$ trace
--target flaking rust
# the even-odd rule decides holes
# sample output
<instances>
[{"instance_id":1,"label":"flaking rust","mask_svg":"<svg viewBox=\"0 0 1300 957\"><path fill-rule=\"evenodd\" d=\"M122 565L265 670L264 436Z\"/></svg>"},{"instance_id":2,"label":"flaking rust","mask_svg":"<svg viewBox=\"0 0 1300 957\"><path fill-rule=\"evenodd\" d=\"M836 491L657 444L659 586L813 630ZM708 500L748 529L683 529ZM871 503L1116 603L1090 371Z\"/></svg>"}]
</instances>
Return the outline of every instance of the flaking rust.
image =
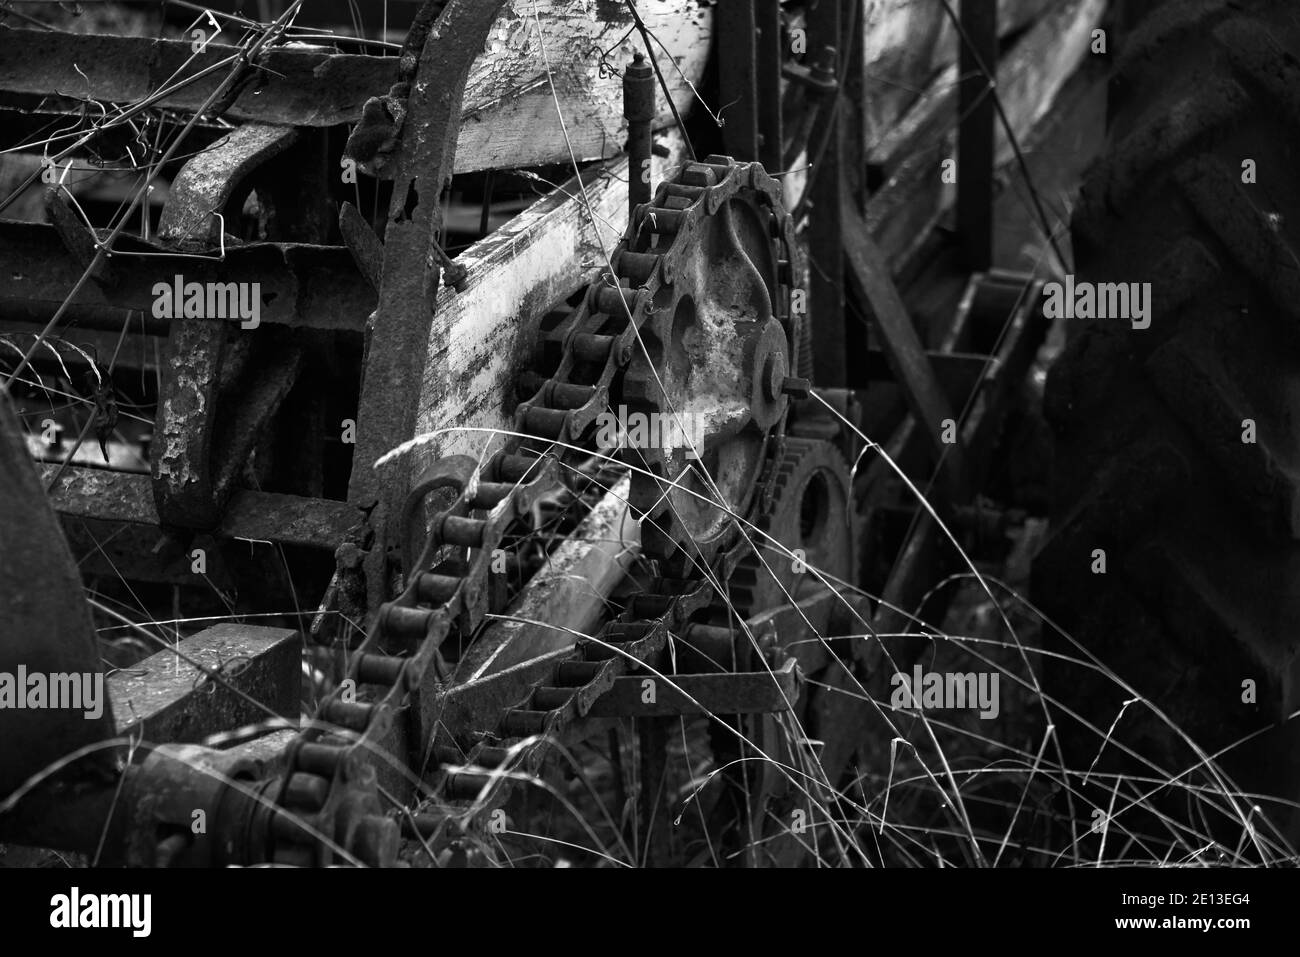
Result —
<instances>
[{"instance_id":1,"label":"flaking rust","mask_svg":"<svg viewBox=\"0 0 1300 957\"><path fill-rule=\"evenodd\" d=\"M161 453L158 457L158 475L175 488L199 481L199 476L186 453L185 437L206 426L206 401L203 387L198 378L178 371L176 377L178 396L164 401L162 419L164 423Z\"/></svg>"}]
</instances>

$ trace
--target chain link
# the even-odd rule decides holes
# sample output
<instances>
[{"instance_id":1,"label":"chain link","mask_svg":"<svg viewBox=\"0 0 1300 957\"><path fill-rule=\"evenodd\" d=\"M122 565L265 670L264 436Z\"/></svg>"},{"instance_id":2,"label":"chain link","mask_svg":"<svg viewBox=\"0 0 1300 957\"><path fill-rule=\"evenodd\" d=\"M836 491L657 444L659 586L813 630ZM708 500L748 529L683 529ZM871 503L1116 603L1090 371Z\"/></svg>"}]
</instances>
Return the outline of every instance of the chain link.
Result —
<instances>
[{"instance_id":1,"label":"chain link","mask_svg":"<svg viewBox=\"0 0 1300 957\"><path fill-rule=\"evenodd\" d=\"M638 208L612 260L613 270L589 286L582 304L550 328L545 342L560 359L515 414L516 433L482 468L469 456L442 457L423 471L404 503L400 526L407 537L422 521L430 495L455 498L436 513L419 552L409 540L400 544L406 583L399 597L381 606L368 635L352 656L347 677L320 705L316 717L291 744L271 826L274 860L281 863L330 863L334 854L315 840L306 828L322 831L367 863L387 863L396 849L395 825L385 820L374 796L375 769L365 755L384 749L397 715L406 711L416 774L432 759L431 787L445 801L474 801L477 808L501 801L514 771L536 772L549 739L555 739L621 676L662 649L670 636L715 598L705 563L724 581L748 542L700 556L683 575L653 578L594 638L581 638L521 702L501 709L496 726L457 738L425 717L418 698L442 692L439 648L453 631L471 635L489 613L493 552L528 519L536 503L560 484L562 468L576 475L577 496L611 484L622 469L612 461L587 473L575 462L593 458L592 425L610 405L623 371L633 359L642 327L653 313L656 293L702 252L695 242L700 222L744 190L765 210L774 264L788 264L795 241L778 185L760 166L712 156L661 185L653 203ZM788 265L773 282L773 305L792 360L800 338L793 325ZM385 688L378 700L356 701L354 691L363 685ZM778 444L784 428L784 414L771 434ZM501 748L501 741L527 739L521 747ZM647 548L648 559L670 558Z\"/></svg>"}]
</instances>

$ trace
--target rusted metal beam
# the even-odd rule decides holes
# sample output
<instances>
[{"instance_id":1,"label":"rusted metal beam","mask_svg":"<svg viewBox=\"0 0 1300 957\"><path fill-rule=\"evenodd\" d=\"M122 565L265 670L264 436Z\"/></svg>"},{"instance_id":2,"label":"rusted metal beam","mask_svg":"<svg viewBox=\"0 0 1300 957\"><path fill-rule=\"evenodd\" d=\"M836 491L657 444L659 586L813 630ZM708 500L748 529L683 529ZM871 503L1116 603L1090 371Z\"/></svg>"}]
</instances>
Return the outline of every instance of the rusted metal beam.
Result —
<instances>
[{"instance_id":1,"label":"rusted metal beam","mask_svg":"<svg viewBox=\"0 0 1300 957\"><path fill-rule=\"evenodd\" d=\"M154 500L163 525L207 529L218 526L235 482L267 426L296 381L303 364L303 350L296 342L271 342L260 336L250 342L236 343L234 325L202 319L181 318L173 321L160 387L159 408L151 457Z\"/></svg>"},{"instance_id":2,"label":"rusted metal beam","mask_svg":"<svg viewBox=\"0 0 1300 957\"><path fill-rule=\"evenodd\" d=\"M219 245L224 223L221 213L242 181L261 165L290 147L299 137L294 128L250 123L239 127L187 161L173 181L159 221L158 236L160 240L180 247L195 246L206 248Z\"/></svg>"},{"instance_id":3,"label":"rusted metal beam","mask_svg":"<svg viewBox=\"0 0 1300 957\"><path fill-rule=\"evenodd\" d=\"M261 323L314 329L363 332L366 318L375 308L376 294L357 270L347 248L299 244L259 243L227 248L224 261L191 257L173 257L166 246L121 238L112 260L117 285L109 291L87 282L80 291L68 318L119 332L128 310L135 311L130 329L165 335L171 321L154 317L155 284L173 284L178 274L187 282L258 284ZM46 322L73 289L81 275L81 267L71 260L52 226L0 220L0 317Z\"/></svg>"},{"instance_id":4,"label":"rusted metal beam","mask_svg":"<svg viewBox=\"0 0 1300 957\"><path fill-rule=\"evenodd\" d=\"M624 2L575 5L570 0L516 0L495 13L491 40L476 48L463 103L457 111L455 173L570 162L570 147L579 161L607 158L622 150L626 128L618 103L619 69L642 44ZM222 67L194 82L185 82L239 51L215 40L195 55L189 41L83 35L11 28L0 33L0 107L42 113L80 113L87 97L103 103L138 103L165 86L173 91L156 102L160 108L183 111L199 109L229 71ZM223 116L236 122L323 128L358 122L366 99L388 90L396 79L397 58L340 54L320 49L273 49L264 53ZM688 114L711 50L713 9L694 0L660 0L640 7L645 24L664 49L656 52L673 67L662 72L680 114ZM653 125L664 130L675 123L666 100L661 100ZM549 74L567 130L557 122Z\"/></svg>"},{"instance_id":5,"label":"rusted metal beam","mask_svg":"<svg viewBox=\"0 0 1300 957\"><path fill-rule=\"evenodd\" d=\"M948 398L941 389L912 321L892 280L887 260L870 235L866 224L851 202L843 207L844 243L850 275L860 290L887 357L912 412L922 424L937 460L944 463L944 480L957 500L964 500L965 470L964 458ZM944 442L945 432L959 441Z\"/></svg>"},{"instance_id":6,"label":"rusted metal beam","mask_svg":"<svg viewBox=\"0 0 1300 957\"><path fill-rule=\"evenodd\" d=\"M390 462L380 470L374 467L380 457L414 435L425 366L435 337L431 335L441 273L442 192L451 184L456 144L466 81L475 56L483 49L504 0L449 0L432 29L437 41L425 44L410 90L404 134L399 148L384 240L384 265L365 368L357 420L357 440L348 492L350 500L362 506L377 505L376 528L385 543L401 542L398 526L399 507L410 485L410 460ZM387 597L387 555L383 547L371 550L365 564L369 606L376 611Z\"/></svg>"},{"instance_id":7,"label":"rusted metal beam","mask_svg":"<svg viewBox=\"0 0 1300 957\"><path fill-rule=\"evenodd\" d=\"M71 94L114 103L139 102L162 88L180 87L157 103L159 107L192 111L201 107L225 78L227 70L216 70L196 81L180 84L239 52L233 47L212 41L196 55L189 40L157 40L146 37L120 37L8 28L0 34L0 92L44 98L64 94L70 109L78 108ZM313 51L269 50L259 59L259 68L224 115L230 120L305 126L331 126L353 121L359 116L365 99L393 83L397 59Z\"/></svg>"},{"instance_id":8,"label":"rusted metal beam","mask_svg":"<svg viewBox=\"0 0 1300 957\"><path fill-rule=\"evenodd\" d=\"M214 533L217 538L259 541L333 550L346 538L348 531L362 516L354 507L344 502L240 489L233 492L222 521ZM50 499L55 510L64 515L85 519L157 526L159 522L149 476L74 466L67 469ZM39 466L46 482L60 466L52 464Z\"/></svg>"},{"instance_id":9,"label":"rusted metal beam","mask_svg":"<svg viewBox=\"0 0 1300 957\"><path fill-rule=\"evenodd\" d=\"M196 743L209 735L269 719L268 710L281 717L296 718L299 709L300 661L301 641L295 630L222 623L180 641L174 650L162 650L136 664L111 674L106 683L119 735L138 736L151 743Z\"/></svg>"},{"instance_id":10,"label":"rusted metal beam","mask_svg":"<svg viewBox=\"0 0 1300 957\"><path fill-rule=\"evenodd\" d=\"M166 360L160 369L159 406L155 427L157 433L149 455L155 505L161 522L168 525L204 528L214 526L221 516L210 474L210 462L217 425L217 401L220 390L223 359L227 349L228 323L192 318L173 319L166 347Z\"/></svg>"}]
</instances>

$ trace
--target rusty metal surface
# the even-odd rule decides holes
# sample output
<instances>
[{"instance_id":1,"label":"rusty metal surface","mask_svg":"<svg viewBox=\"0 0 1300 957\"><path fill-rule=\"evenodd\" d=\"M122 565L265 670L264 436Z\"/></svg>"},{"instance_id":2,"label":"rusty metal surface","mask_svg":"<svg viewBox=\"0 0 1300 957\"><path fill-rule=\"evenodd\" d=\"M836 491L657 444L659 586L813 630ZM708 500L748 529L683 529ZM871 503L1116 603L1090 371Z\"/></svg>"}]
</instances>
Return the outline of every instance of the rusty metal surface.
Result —
<instances>
[{"instance_id":1,"label":"rusty metal surface","mask_svg":"<svg viewBox=\"0 0 1300 957\"><path fill-rule=\"evenodd\" d=\"M61 104L49 101L52 94L74 92L112 103L137 102L164 88L196 75L237 54L238 48L209 42L202 53L193 54L190 41L87 35L19 29L0 30L0 94L24 95L46 103L46 108L79 110L79 101L70 97ZM253 77L240 91L224 114L230 120L314 127L332 126L356 120L367 97L390 86L397 71L396 58L278 49L263 53ZM217 70L161 99L158 106L185 111L197 111L220 85L226 73Z\"/></svg>"},{"instance_id":2,"label":"rusty metal surface","mask_svg":"<svg viewBox=\"0 0 1300 957\"><path fill-rule=\"evenodd\" d=\"M339 226L341 234L352 255L357 267L373 289L377 291L382 283L383 257L383 245L370 225L351 202L343 202L339 212Z\"/></svg>"},{"instance_id":3,"label":"rusty metal surface","mask_svg":"<svg viewBox=\"0 0 1300 957\"><path fill-rule=\"evenodd\" d=\"M616 261L629 268L627 296L638 305L622 322L619 335L578 334L584 327L609 328L607 286L599 282L588 294L588 307L575 312L560 367L516 412L518 431L526 436L483 463L462 455L438 460L418 478L397 513L400 527L387 541L404 555L402 596L379 607L375 625L352 655L348 676L373 687L373 696L358 702L347 701L337 689L320 707L317 719L292 750L286 774L305 783L283 795L284 812L297 817L340 800L359 785L314 771L295 754L334 755L340 760L377 747L406 757L412 770L425 777L441 800L455 802L505 787L474 768L495 747L481 747L488 740L523 739L515 753L520 769L536 770L552 739L585 713L618 679L644 662L659 669L669 634L703 609L714 591L699 569L676 578L653 578L596 635L537 660L448 691L441 683L438 650L453 630L473 633L491 608L490 561L509 527L531 513L530 503L551 484L536 454L554 467L556 455L586 459L595 440L587 426L607 401L614 372L631 358L635 338L648 318L641 309L660 280L639 270L643 226L653 211L642 209L645 218L630 225ZM675 219L683 236L692 239L708 217L752 233L750 246L771 285L759 289L763 274L730 290L751 311L736 333L757 325L763 333L741 354L761 372L742 387L743 421L713 420L705 439L723 438L752 421L768 429L783 419L784 362L789 340L771 298L782 299L777 239L789 227L773 181L759 168L720 157L714 165L691 164L676 184L690 200L681 217L662 216L662 229ZM330 849L283 832L273 846L275 861L332 860ZM685 240L662 263L668 275L685 269L692 289L704 288L692 271L706 268ZM599 370L598 385L578 385L567 380L584 349ZM422 518L426 496L448 492L454 500L430 518ZM555 451L555 437L568 437L589 447L581 451ZM734 213L728 203L748 209L760 201L771 205L770 215ZM414 530L428 533L419 556L407 540ZM454 715L458 703L485 724L471 724ZM676 554L676 538L656 558ZM398 779L399 797L409 794L410 784ZM528 673L528 685L511 679L522 671ZM728 574L730 558L718 562L722 574ZM718 309L732 301L720 293ZM483 704L472 687L492 700Z\"/></svg>"},{"instance_id":4,"label":"rusty metal surface","mask_svg":"<svg viewBox=\"0 0 1300 957\"><path fill-rule=\"evenodd\" d=\"M363 554L354 521L373 504L378 541L364 560L372 615L359 648L343 649L344 673L366 689L356 702L335 688L303 735L263 743L258 755L283 766L256 770L276 813L257 812L177 766L182 752L157 752L131 780L138 863L216 862L224 852L207 845L151 845L147 839L201 793L232 804L242 860L299 864L351 860L392 863L395 824L380 815L375 765L402 761L446 805L470 799L500 742L521 740L519 768L533 772L553 739L586 716L648 718L641 756L652 764L666 751L665 716L751 715L759 728L799 699L799 669L827 668L832 655L805 636L844 628L836 601L863 615L867 605L826 589L798 604L774 609L771 587L749 605L759 654L779 667L654 677L669 668L667 643L688 633L714 595L699 569L671 563L688 550L704 558L744 601L744 558L725 510L666 495L662 481L632 480L642 505L654 499L649 567L610 614L612 588L626 571L624 534L591 549L605 564L567 564L564 545L513 612L526 621L494 622L483 557L527 525L529 464L556 439L584 443L595 412L620 399L695 414L710 402L709 466L736 512L756 518L792 394L799 341L789 307L793 229L764 170L712 156L641 207L604 281L591 288L563 348L570 363L585 335L586 363L604 368L598 386L562 365L518 411L519 441L498 458L439 460L412 493L403 461L374 470L375 459L412 435L427 356L440 345L438 279L457 268L442 250L441 196L451 181L465 77L504 1L450 0L426 49L420 33L389 96L400 110L392 146L396 174L384 243L349 203L339 218L348 249L263 243L224 249L221 262L130 256L165 246L122 240L112 265L77 300L88 320L107 330L130 308L146 313L145 328L171 336L163 373L152 480L69 468L52 499L67 516L215 530L216 535L331 548L347 540L349 562ZM152 319L153 284L174 274L201 281L258 281L266 323L361 332L370 321L349 503L247 492L232 487L304 363L302 349L287 337L260 344L222 321ZM356 118L362 98L388 85L395 62L279 50L264 56L223 111L249 123L185 165L158 230L164 243L211 249L226 242L218 215L255 169L304 134L275 123L321 126ZM843 251L885 334L885 354L929 437L952 392L933 371L852 200L820 219L814 250L831 254L812 290L828 342L818 366L843 379ZM118 726L156 740L187 740L266 716L166 650L112 679ZM781 156L779 3L763 0L723 10L723 22L743 26L743 42L725 52L722 86L734 96L726 138L750 158ZM53 228L0 225L0 267L11 277L13 316L58 304L96 240L60 201ZM103 100L139 100L184 59L188 75L237 50L213 46L196 58L183 43L36 35L60 64L100 55L85 82ZM229 625L212 628L180 645L283 714L297 710L297 632ZM831 124L814 199L827 214L853 186L838 124ZM0 35L0 95L30 95L59 78L25 51L5 61L11 38ZM936 541L931 528L909 542L885 596L905 603L925 582ZM809 23L834 58L854 3L822 0ZM995 368L965 435L987 440L1008 382ZM449 686L439 645L480 635ZM633 159L648 159L650 108L631 108ZM681 448L639 458L673 480L688 473ZM222 81L220 73L163 101L168 108L202 103ZM456 499L429 522L423 497L440 485ZM682 317L711 342L682 348ZM846 478L833 508L837 522L848 498ZM940 449L961 476L960 450ZM400 799L413 797L411 774L403 774ZM324 839L303 830L308 820L325 828ZM797 659L780 654L786 644L804 646ZM842 90L826 98L848 108Z\"/></svg>"},{"instance_id":5,"label":"rusty metal surface","mask_svg":"<svg viewBox=\"0 0 1300 957\"><path fill-rule=\"evenodd\" d=\"M173 320L160 387L158 419L150 464L157 512L164 525L211 530L221 523L226 504L251 455L297 378L303 363L303 350L297 343L268 341L260 336L237 342L234 324L187 318Z\"/></svg>"},{"instance_id":6,"label":"rusty metal surface","mask_svg":"<svg viewBox=\"0 0 1300 957\"><path fill-rule=\"evenodd\" d=\"M616 315L626 308L639 328L639 338L610 406L644 409L681 433L629 449L625 454L634 467L630 501L650 519L642 528L645 550L677 566L711 559L737 536L732 514L745 514L753 502L773 436L778 434L789 408L784 386L796 361L796 339L791 309L793 226L780 201L779 185L757 164L737 164L729 158L716 156L688 165L675 180L659 185L653 205L643 208L632 226L633 235L614 261L616 280L629 283L629 303L604 306ZM709 471L713 488L700 477L696 459Z\"/></svg>"},{"instance_id":7,"label":"rusty metal surface","mask_svg":"<svg viewBox=\"0 0 1300 957\"><path fill-rule=\"evenodd\" d=\"M206 736L268 719L271 713L288 718L297 718L301 644L298 632L289 629L220 623L177 643L175 651L164 650L109 676L106 685L113 707L117 733L156 743L201 741ZM214 680L207 672L219 674L225 683ZM244 698L231 690L231 685L244 693ZM249 699L265 706L265 710L254 705Z\"/></svg>"},{"instance_id":8,"label":"rusty metal surface","mask_svg":"<svg viewBox=\"0 0 1300 957\"><path fill-rule=\"evenodd\" d=\"M234 491L214 535L221 538L271 542L332 550L347 537L348 531L362 516L354 507L344 502L240 489ZM159 521L148 476L74 466L66 469L50 500L55 511L70 517L158 527ZM40 465L41 474L46 481L59 469L58 465Z\"/></svg>"},{"instance_id":9,"label":"rusty metal surface","mask_svg":"<svg viewBox=\"0 0 1300 957\"><path fill-rule=\"evenodd\" d=\"M376 302L375 293L356 268L347 248L285 243L261 243L227 247L224 261L196 257L170 258L169 247L122 238L111 262L119 283L110 291L87 282L72 302L79 306L111 309L114 317L122 314L117 310L134 310L133 325L142 322L150 332L165 334L171 322L154 317L155 284L172 282L180 274L186 282L259 283L261 299L260 323L304 328L361 332ZM46 321L70 294L82 274L51 226L0 220L0 316L42 316ZM121 317L112 325L104 321L100 327L121 330ZM131 251L151 254L133 257Z\"/></svg>"},{"instance_id":10,"label":"rusty metal surface","mask_svg":"<svg viewBox=\"0 0 1300 957\"><path fill-rule=\"evenodd\" d=\"M156 510L163 525L210 528L220 520L220 509L210 476L210 460L217 423L217 402L229 327L227 322L183 318L173 319L164 362L160 370L159 407L150 464Z\"/></svg>"},{"instance_id":11,"label":"rusty metal surface","mask_svg":"<svg viewBox=\"0 0 1300 957\"><path fill-rule=\"evenodd\" d=\"M505 0L450 0L436 23L437 41L422 49L406 107L409 118L396 163L393 190L384 237L384 265L357 417L357 444L348 495L360 505L380 504L374 523L395 541L396 503L404 498L410 481L405 459L376 470L379 457L413 435L426 361L438 338L433 322L441 265L434 252L442 226L441 195L452 175L465 83L474 59L482 48ZM367 559L366 572L371 608L377 608L384 598L386 555L377 548Z\"/></svg>"},{"instance_id":12,"label":"rusty metal surface","mask_svg":"<svg viewBox=\"0 0 1300 957\"><path fill-rule=\"evenodd\" d=\"M219 245L224 222L220 214L243 181L260 166L295 143L300 135L294 128L250 123L238 127L211 146L189 159L173 180L158 225L158 239L180 247L195 246L206 248Z\"/></svg>"},{"instance_id":13,"label":"rusty metal surface","mask_svg":"<svg viewBox=\"0 0 1300 957\"><path fill-rule=\"evenodd\" d=\"M114 819L124 819L125 840L114 849L115 863L136 866L168 867L245 865L258 860L247 843L230 836L247 834L266 818L265 802L255 781L271 772L280 762L277 756L264 757L242 746L222 751L190 744L170 743L140 748L125 777L122 800L126 812L114 814ZM194 828L195 810L203 809L206 827Z\"/></svg>"}]
</instances>

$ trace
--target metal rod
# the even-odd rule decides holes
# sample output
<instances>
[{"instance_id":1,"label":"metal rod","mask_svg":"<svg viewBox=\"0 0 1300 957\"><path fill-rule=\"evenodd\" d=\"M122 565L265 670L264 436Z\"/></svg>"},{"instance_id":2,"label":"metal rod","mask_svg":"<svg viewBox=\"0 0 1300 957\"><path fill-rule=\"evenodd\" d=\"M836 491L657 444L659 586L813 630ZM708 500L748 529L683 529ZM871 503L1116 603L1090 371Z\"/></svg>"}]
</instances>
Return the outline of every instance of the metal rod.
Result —
<instances>
[{"instance_id":1,"label":"metal rod","mask_svg":"<svg viewBox=\"0 0 1300 957\"><path fill-rule=\"evenodd\" d=\"M970 271L985 271L992 265L993 237L992 217L995 103L992 85L997 73L997 8L993 3L963 3L960 18L964 42L960 46L960 76L958 115L963 117L959 129L957 167L957 221L962 261Z\"/></svg>"},{"instance_id":2,"label":"metal rod","mask_svg":"<svg viewBox=\"0 0 1300 957\"><path fill-rule=\"evenodd\" d=\"M627 152L629 157L629 182L628 197L630 218L639 204L649 204L652 192L651 128L655 115L655 79L654 72L641 53L636 52L623 77L624 115L628 122Z\"/></svg>"}]
</instances>

